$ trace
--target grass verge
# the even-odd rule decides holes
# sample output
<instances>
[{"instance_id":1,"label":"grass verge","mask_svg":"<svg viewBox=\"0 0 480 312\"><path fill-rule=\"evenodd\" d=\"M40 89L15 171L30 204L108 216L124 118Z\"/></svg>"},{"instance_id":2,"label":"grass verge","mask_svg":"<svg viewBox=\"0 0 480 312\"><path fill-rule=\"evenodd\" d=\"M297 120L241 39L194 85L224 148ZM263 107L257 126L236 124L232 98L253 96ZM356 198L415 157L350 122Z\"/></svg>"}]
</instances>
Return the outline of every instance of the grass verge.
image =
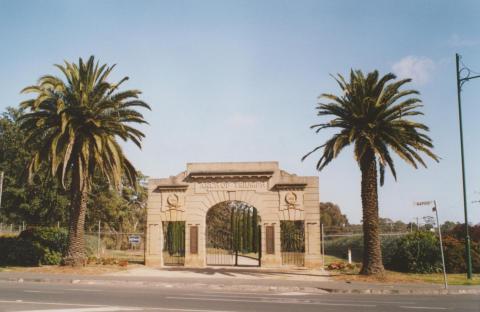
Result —
<instances>
[{"instance_id":1,"label":"grass verge","mask_svg":"<svg viewBox=\"0 0 480 312\"><path fill-rule=\"evenodd\" d=\"M329 270L332 276L335 280L350 281L372 282L393 283L423 283L444 284L444 278L442 273L424 274L406 273L391 271L386 271L384 275L369 276L365 276L358 274L361 263L353 263L353 269L346 268L342 270ZM471 280L466 279L466 274L447 274L447 281L449 285L480 285L480 274L474 274ZM325 262L326 266L337 263L346 263L346 260L333 256L325 255Z\"/></svg>"},{"instance_id":2,"label":"grass verge","mask_svg":"<svg viewBox=\"0 0 480 312\"><path fill-rule=\"evenodd\" d=\"M371 282L394 283L423 283L442 284L444 283L443 274L439 273L429 274L419 274L395 272L391 271L386 271L384 275L366 276L360 275L356 272L332 272L331 277L336 280L349 281ZM469 281L466 277L466 274L447 274L447 280L449 285L480 285L480 274L474 274L473 278Z\"/></svg>"}]
</instances>

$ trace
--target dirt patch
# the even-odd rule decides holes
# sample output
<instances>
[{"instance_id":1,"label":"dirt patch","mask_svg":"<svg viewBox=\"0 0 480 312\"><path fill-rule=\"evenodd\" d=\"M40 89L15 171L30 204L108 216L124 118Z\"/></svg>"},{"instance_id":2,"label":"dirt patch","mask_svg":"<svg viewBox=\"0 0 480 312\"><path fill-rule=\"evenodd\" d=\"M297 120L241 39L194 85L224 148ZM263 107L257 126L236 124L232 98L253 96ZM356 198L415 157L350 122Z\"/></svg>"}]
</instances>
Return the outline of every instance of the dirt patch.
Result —
<instances>
[{"instance_id":1,"label":"dirt patch","mask_svg":"<svg viewBox=\"0 0 480 312\"><path fill-rule=\"evenodd\" d=\"M411 275L394 272L388 272L388 271L383 274L379 275L366 276L355 273L335 273L331 272L331 276L334 280L345 281L365 282L370 283L376 283L374 282L381 283L426 283L421 278Z\"/></svg>"}]
</instances>

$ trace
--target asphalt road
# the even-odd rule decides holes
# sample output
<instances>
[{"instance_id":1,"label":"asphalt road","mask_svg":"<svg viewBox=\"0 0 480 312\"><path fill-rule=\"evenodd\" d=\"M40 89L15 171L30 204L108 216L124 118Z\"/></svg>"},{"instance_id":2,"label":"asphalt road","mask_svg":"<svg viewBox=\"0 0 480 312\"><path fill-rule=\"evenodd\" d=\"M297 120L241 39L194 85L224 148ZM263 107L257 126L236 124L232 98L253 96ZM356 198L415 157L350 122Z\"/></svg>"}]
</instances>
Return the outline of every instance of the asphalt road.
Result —
<instances>
[{"instance_id":1,"label":"asphalt road","mask_svg":"<svg viewBox=\"0 0 480 312\"><path fill-rule=\"evenodd\" d=\"M0 311L51 312L104 312L127 311L175 311L179 312L236 311L272 311L276 312L297 311L305 312L314 311L386 311L390 312L399 311L469 311L480 312L480 296L470 295L447 295L427 296L413 295L409 296L399 295L357 295L266 292L252 292L244 291L240 292L205 289L183 289L159 287L110 285L90 285L0 282Z\"/></svg>"}]
</instances>

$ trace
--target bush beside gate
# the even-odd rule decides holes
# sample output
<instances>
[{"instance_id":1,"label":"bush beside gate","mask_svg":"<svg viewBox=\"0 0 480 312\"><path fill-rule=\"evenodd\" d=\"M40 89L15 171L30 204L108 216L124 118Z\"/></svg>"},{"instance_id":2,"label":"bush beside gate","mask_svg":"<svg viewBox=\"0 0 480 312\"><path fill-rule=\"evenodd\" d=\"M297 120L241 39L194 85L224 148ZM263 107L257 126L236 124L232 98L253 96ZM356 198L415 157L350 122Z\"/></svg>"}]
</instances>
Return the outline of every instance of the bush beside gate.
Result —
<instances>
[{"instance_id":1,"label":"bush beside gate","mask_svg":"<svg viewBox=\"0 0 480 312\"><path fill-rule=\"evenodd\" d=\"M55 265L60 264L63 255L66 249L68 234L66 230L60 228L48 227L39 227L25 230L16 237L0 237L0 265L4 266L11 265L27 266L50 265Z\"/></svg>"},{"instance_id":2,"label":"bush beside gate","mask_svg":"<svg viewBox=\"0 0 480 312\"><path fill-rule=\"evenodd\" d=\"M381 242L383 259L385 268L390 270L403 272L416 273L428 273L441 272L442 268L438 237L434 233L427 231L418 231L401 236L392 236L382 237ZM341 258L346 260L348 249L351 249L353 262L361 262L363 255L363 236L358 236L333 238L325 241L325 254ZM461 273L466 272L465 263L465 251L464 242L451 236L444 237L444 248L446 267L447 273ZM472 240L472 264L474 272L480 272L480 244Z\"/></svg>"}]
</instances>

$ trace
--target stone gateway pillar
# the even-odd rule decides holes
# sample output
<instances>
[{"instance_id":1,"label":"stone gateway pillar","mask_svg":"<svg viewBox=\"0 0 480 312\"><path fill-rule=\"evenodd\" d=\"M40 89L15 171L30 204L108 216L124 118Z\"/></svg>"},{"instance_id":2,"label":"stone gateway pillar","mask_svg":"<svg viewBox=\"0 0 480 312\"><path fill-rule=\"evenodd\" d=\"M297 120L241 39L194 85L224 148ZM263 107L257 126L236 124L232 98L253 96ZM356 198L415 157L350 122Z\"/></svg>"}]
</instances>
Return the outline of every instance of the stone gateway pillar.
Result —
<instances>
[{"instance_id":1,"label":"stone gateway pillar","mask_svg":"<svg viewBox=\"0 0 480 312\"><path fill-rule=\"evenodd\" d=\"M319 192L319 184L318 177L301 177L286 172L280 169L277 162L244 162L240 163L187 163L187 170L169 178L150 179L148 185L147 225L145 257L146 266L183 265L189 267L205 267L212 253L221 254L223 258L230 259L225 264L233 265L240 262L267 267L277 267L291 265L317 268L321 267ZM226 242L237 249L232 249L207 241L207 212L213 207L226 202L241 203L242 207L253 207L258 215L258 231L259 247L255 247L255 251L245 250L253 244L239 243L239 235ZM241 237L252 237L252 233ZM251 218L247 225L251 226Z\"/></svg>"}]
</instances>

